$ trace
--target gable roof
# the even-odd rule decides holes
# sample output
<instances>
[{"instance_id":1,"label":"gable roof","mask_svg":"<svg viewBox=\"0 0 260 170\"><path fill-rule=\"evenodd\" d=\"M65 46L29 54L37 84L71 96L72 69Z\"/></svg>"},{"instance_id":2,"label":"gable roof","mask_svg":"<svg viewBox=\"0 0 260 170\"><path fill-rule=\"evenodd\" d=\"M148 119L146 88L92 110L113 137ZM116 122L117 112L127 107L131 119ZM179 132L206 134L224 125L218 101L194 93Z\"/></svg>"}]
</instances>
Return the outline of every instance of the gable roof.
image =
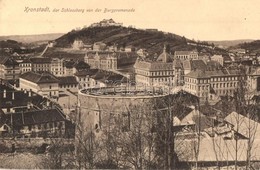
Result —
<instances>
[{"instance_id":1,"label":"gable roof","mask_svg":"<svg viewBox=\"0 0 260 170\"><path fill-rule=\"evenodd\" d=\"M260 138L260 124L257 122L236 112L231 112L224 120L230 124L231 124L235 127L233 129L244 136L248 138L249 136L254 134L256 138Z\"/></svg>"},{"instance_id":2,"label":"gable roof","mask_svg":"<svg viewBox=\"0 0 260 170\"><path fill-rule=\"evenodd\" d=\"M32 72L27 72L23 74L20 77L20 78L25 79L32 82L37 83L35 84L42 83L58 83L59 81L60 80L53 75L47 72L41 73L42 74L38 73Z\"/></svg>"},{"instance_id":3,"label":"gable roof","mask_svg":"<svg viewBox=\"0 0 260 170\"><path fill-rule=\"evenodd\" d=\"M51 62L51 58L42 57L39 57L35 58L30 58L30 61L35 64L50 64Z\"/></svg>"},{"instance_id":4,"label":"gable roof","mask_svg":"<svg viewBox=\"0 0 260 170\"><path fill-rule=\"evenodd\" d=\"M59 80L59 85L63 85L74 84L78 84L78 83L75 77L73 76L66 76L62 77L58 77L58 78L60 81Z\"/></svg>"},{"instance_id":5,"label":"gable roof","mask_svg":"<svg viewBox=\"0 0 260 170\"><path fill-rule=\"evenodd\" d=\"M11 125L11 118L13 121L13 126L16 127L22 126L39 124L51 122L61 121L65 121L66 119L64 114L56 109L50 109L48 110L44 110L25 112L17 112L19 113L6 114L7 123L10 125Z\"/></svg>"},{"instance_id":6,"label":"gable roof","mask_svg":"<svg viewBox=\"0 0 260 170\"><path fill-rule=\"evenodd\" d=\"M172 56L166 52L166 49L165 46L163 51L159 56L156 61L160 61L166 63L174 61L172 60Z\"/></svg>"},{"instance_id":7,"label":"gable roof","mask_svg":"<svg viewBox=\"0 0 260 170\"><path fill-rule=\"evenodd\" d=\"M19 65L15 60L7 56L2 56L1 54L0 59L0 64L7 66L14 66Z\"/></svg>"}]
</instances>

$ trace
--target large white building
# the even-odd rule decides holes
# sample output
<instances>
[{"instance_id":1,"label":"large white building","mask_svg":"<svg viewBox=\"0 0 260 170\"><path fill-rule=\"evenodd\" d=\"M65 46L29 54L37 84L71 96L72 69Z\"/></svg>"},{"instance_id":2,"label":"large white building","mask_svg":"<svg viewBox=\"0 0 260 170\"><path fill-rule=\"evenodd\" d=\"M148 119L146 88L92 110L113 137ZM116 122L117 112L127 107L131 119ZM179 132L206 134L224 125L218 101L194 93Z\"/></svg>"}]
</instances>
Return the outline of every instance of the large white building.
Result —
<instances>
[{"instance_id":1,"label":"large white building","mask_svg":"<svg viewBox=\"0 0 260 170\"><path fill-rule=\"evenodd\" d=\"M91 68L93 68L105 70L117 70L117 58L116 53L110 52L98 52L92 53L94 52L89 52L85 55L84 60L85 62L90 65Z\"/></svg>"},{"instance_id":2,"label":"large white building","mask_svg":"<svg viewBox=\"0 0 260 170\"><path fill-rule=\"evenodd\" d=\"M59 97L59 81L56 77L49 73L43 73L27 72L23 74L22 74L19 79L20 87L21 89L26 90L31 90L43 96L48 97L55 98Z\"/></svg>"},{"instance_id":3,"label":"large white building","mask_svg":"<svg viewBox=\"0 0 260 170\"><path fill-rule=\"evenodd\" d=\"M51 69L50 69L52 74L56 76L64 76L65 72L64 69L64 59L62 58L52 58L51 63Z\"/></svg>"},{"instance_id":4,"label":"large white building","mask_svg":"<svg viewBox=\"0 0 260 170\"><path fill-rule=\"evenodd\" d=\"M164 50L162 54L158 57L156 61L148 61L138 58L134 66L135 70L135 80L137 84L140 84L150 86L161 86L163 85L172 86L176 83L175 76L175 71L173 63L172 56L167 53L165 47Z\"/></svg>"},{"instance_id":5,"label":"large white building","mask_svg":"<svg viewBox=\"0 0 260 170\"><path fill-rule=\"evenodd\" d=\"M198 52L196 51L175 51L174 55L174 59L187 60L194 59L192 60L198 59Z\"/></svg>"}]
</instances>

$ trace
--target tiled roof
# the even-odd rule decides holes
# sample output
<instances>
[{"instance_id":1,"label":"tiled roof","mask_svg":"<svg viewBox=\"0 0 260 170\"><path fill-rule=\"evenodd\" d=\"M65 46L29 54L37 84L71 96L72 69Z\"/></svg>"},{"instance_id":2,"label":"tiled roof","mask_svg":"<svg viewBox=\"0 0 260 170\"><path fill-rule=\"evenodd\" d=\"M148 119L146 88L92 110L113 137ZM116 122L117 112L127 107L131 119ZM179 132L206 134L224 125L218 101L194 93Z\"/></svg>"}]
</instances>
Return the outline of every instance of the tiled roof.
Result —
<instances>
[{"instance_id":1,"label":"tiled roof","mask_svg":"<svg viewBox=\"0 0 260 170\"><path fill-rule=\"evenodd\" d=\"M222 76L225 74L220 70L207 71L203 70L197 70L193 71L185 75L185 77L198 78L210 78L212 76Z\"/></svg>"},{"instance_id":2,"label":"tiled roof","mask_svg":"<svg viewBox=\"0 0 260 170\"><path fill-rule=\"evenodd\" d=\"M42 107L41 103L47 99L42 98L42 96L40 96L31 92L31 96L28 95L29 92L21 91L17 91L13 89L8 88L7 86L1 85L0 86L0 108L12 108L16 107L27 106L28 102L30 102L39 107ZM3 96L3 93L5 89L6 91L6 97ZM14 96L14 100L13 98Z\"/></svg>"},{"instance_id":3,"label":"tiled roof","mask_svg":"<svg viewBox=\"0 0 260 170\"><path fill-rule=\"evenodd\" d=\"M64 77L58 77L59 81L60 79L59 84L61 85L74 84L78 84L78 83L75 77L73 76L66 76Z\"/></svg>"},{"instance_id":4,"label":"tiled roof","mask_svg":"<svg viewBox=\"0 0 260 170\"><path fill-rule=\"evenodd\" d=\"M88 69L90 68L89 64L88 64L83 61L79 61L75 63L74 66L77 70Z\"/></svg>"},{"instance_id":5,"label":"tiled roof","mask_svg":"<svg viewBox=\"0 0 260 170\"><path fill-rule=\"evenodd\" d=\"M202 60L191 60L192 66L191 64L192 68L193 69L197 69L201 70L206 69L206 65L204 61Z\"/></svg>"},{"instance_id":6,"label":"tiled roof","mask_svg":"<svg viewBox=\"0 0 260 170\"><path fill-rule=\"evenodd\" d=\"M12 66L19 65L16 61L8 56L0 56L0 64L2 64L6 66Z\"/></svg>"},{"instance_id":7,"label":"tiled roof","mask_svg":"<svg viewBox=\"0 0 260 170\"><path fill-rule=\"evenodd\" d=\"M173 58L170 54L167 53L165 47L163 53L160 54L156 61L159 61L167 63L168 62L172 62L173 61L172 57Z\"/></svg>"},{"instance_id":8,"label":"tiled roof","mask_svg":"<svg viewBox=\"0 0 260 170\"><path fill-rule=\"evenodd\" d=\"M52 109L48 110L43 110L28 112L22 112L10 114L6 114L6 117L9 125L11 125L11 118L13 121L13 126L16 127L30 125L40 124L44 123L61 121L65 121L65 115L56 109Z\"/></svg>"},{"instance_id":9,"label":"tiled roof","mask_svg":"<svg viewBox=\"0 0 260 170\"><path fill-rule=\"evenodd\" d=\"M95 57L99 57L99 59L103 60L111 56L117 57L116 56L118 55L114 52L106 51L102 51L98 52L89 52L85 55L87 55L89 59L94 59Z\"/></svg>"},{"instance_id":10,"label":"tiled roof","mask_svg":"<svg viewBox=\"0 0 260 170\"><path fill-rule=\"evenodd\" d=\"M27 80L38 84L39 83L58 83L59 81L59 79L55 77L55 76L51 74L46 72L41 74L39 73L31 72L27 72L23 74L20 77L20 78L25 79Z\"/></svg>"},{"instance_id":11,"label":"tiled roof","mask_svg":"<svg viewBox=\"0 0 260 170\"><path fill-rule=\"evenodd\" d=\"M65 63L65 67L68 68L73 68L73 67L75 63L74 61L66 61Z\"/></svg>"},{"instance_id":12,"label":"tiled roof","mask_svg":"<svg viewBox=\"0 0 260 170\"><path fill-rule=\"evenodd\" d=\"M146 70L153 71L168 70L173 70L173 64L172 62L168 63L161 62L155 61L156 62L150 61L144 61L137 59L135 64L134 67L134 68Z\"/></svg>"},{"instance_id":13,"label":"tiled roof","mask_svg":"<svg viewBox=\"0 0 260 170\"><path fill-rule=\"evenodd\" d=\"M95 79L96 80L106 79L104 78L108 76L105 72L99 71L97 72L97 73L91 76L91 78Z\"/></svg>"},{"instance_id":14,"label":"tiled roof","mask_svg":"<svg viewBox=\"0 0 260 170\"><path fill-rule=\"evenodd\" d=\"M173 62L173 66L176 68L183 68L183 66L181 60L177 59L176 58Z\"/></svg>"},{"instance_id":15,"label":"tiled roof","mask_svg":"<svg viewBox=\"0 0 260 170\"><path fill-rule=\"evenodd\" d=\"M37 63L41 64L46 63L48 63L46 64L51 63L51 58L41 57L37 57L39 58L30 58L30 60L32 63L39 64Z\"/></svg>"},{"instance_id":16,"label":"tiled roof","mask_svg":"<svg viewBox=\"0 0 260 170\"><path fill-rule=\"evenodd\" d=\"M184 69L197 70L206 70L207 68L207 67L206 63L202 60L185 60L183 61L182 61Z\"/></svg>"},{"instance_id":17,"label":"tiled roof","mask_svg":"<svg viewBox=\"0 0 260 170\"><path fill-rule=\"evenodd\" d=\"M233 125L235 127L233 128L235 131L238 130L238 133L241 134L246 137L251 137L248 135L252 135L254 132L254 137L255 135L258 139L260 135L260 125L259 123L244 116L236 112L233 112L229 114L224 120L229 123ZM251 131L251 132L249 131L250 129Z\"/></svg>"},{"instance_id":18,"label":"tiled roof","mask_svg":"<svg viewBox=\"0 0 260 170\"><path fill-rule=\"evenodd\" d=\"M203 137L201 138L199 143L195 140L198 138L186 139L176 137L175 144L175 151L178 157L180 162L209 162L213 163L214 162L216 163L229 161L233 162L236 161L240 162L241 161L245 162L247 159L247 150L248 140L238 140L237 143L237 149L235 146L237 141L233 140L224 140L223 137L218 137L212 138L208 136L207 137ZM260 143L259 139L255 139L252 145L252 153L250 154L254 155L251 160L259 160L260 158L260 148L258 147L259 141ZM197 159L197 161L195 155L194 144L198 145L197 148L199 148ZM237 160L235 154L237 153L238 157L237 158Z\"/></svg>"},{"instance_id":19,"label":"tiled roof","mask_svg":"<svg viewBox=\"0 0 260 170\"><path fill-rule=\"evenodd\" d=\"M31 60L29 58L27 58L25 59L20 63L31 63Z\"/></svg>"},{"instance_id":20,"label":"tiled roof","mask_svg":"<svg viewBox=\"0 0 260 170\"><path fill-rule=\"evenodd\" d=\"M80 77L86 77L87 75L91 76L95 74L100 70L96 69L90 69L88 70L81 70L77 71L74 75Z\"/></svg>"}]
</instances>

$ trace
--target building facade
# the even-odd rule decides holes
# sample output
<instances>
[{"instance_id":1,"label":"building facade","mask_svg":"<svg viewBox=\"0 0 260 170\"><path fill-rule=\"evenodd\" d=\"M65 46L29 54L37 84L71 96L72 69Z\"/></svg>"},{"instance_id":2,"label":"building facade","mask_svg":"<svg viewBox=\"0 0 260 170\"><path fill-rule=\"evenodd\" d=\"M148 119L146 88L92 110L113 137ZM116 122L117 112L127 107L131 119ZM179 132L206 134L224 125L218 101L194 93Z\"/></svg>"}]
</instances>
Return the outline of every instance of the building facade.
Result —
<instances>
[{"instance_id":1,"label":"building facade","mask_svg":"<svg viewBox=\"0 0 260 170\"><path fill-rule=\"evenodd\" d=\"M174 55L174 59L187 60L193 59L194 60L198 59L198 52L196 51L175 51Z\"/></svg>"},{"instance_id":2,"label":"building facade","mask_svg":"<svg viewBox=\"0 0 260 170\"><path fill-rule=\"evenodd\" d=\"M39 57L37 58L30 58L30 60L32 63L32 71L35 72L51 72L51 58L47 58Z\"/></svg>"},{"instance_id":3,"label":"building facade","mask_svg":"<svg viewBox=\"0 0 260 170\"><path fill-rule=\"evenodd\" d=\"M192 94L193 94L197 96L201 99L205 101L205 100L212 101L210 100L215 100L219 97L228 95L229 96L233 96L234 93L238 86L238 82L246 78L240 75L238 70L229 70L223 69L225 70L197 70L189 73L184 76L185 86L184 84L184 89Z\"/></svg>"},{"instance_id":4,"label":"building facade","mask_svg":"<svg viewBox=\"0 0 260 170\"><path fill-rule=\"evenodd\" d=\"M95 69L110 70L117 70L117 58L116 53L110 52L100 52L92 53L94 52L90 52L85 55L84 60L87 64L89 64L91 68Z\"/></svg>"},{"instance_id":5,"label":"building facade","mask_svg":"<svg viewBox=\"0 0 260 170\"><path fill-rule=\"evenodd\" d=\"M62 58L52 58L51 63L51 73L56 76L64 76L65 73L64 68L64 59Z\"/></svg>"},{"instance_id":6,"label":"building facade","mask_svg":"<svg viewBox=\"0 0 260 170\"><path fill-rule=\"evenodd\" d=\"M211 58L211 60L216 61L220 64L221 64L222 67L224 64L224 57L223 59L222 55L213 55Z\"/></svg>"},{"instance_id":7,"label":"building facade","mask_svg":"<svg viewBox=\"0 0 260 170\"><path fill-rule=\"evenodd\" d=\"M60 97L59 96L59 80L54 76L49 73L42 73L28 72L23 74L22 74L19 79L20 81L20 88L24 90L32 90L32 91L41 95L45 97L56 98Z\"/></svg>"},{"instance_id":8,"label":"building facade","mask_svg":"<svg viewBox=\"0 0 260 170\"><path fill-rule=\"evenodd\" d=\"M28 59L23 60L20 64L19 62L20 74L26 73L24 72L30 72L32 69L32 64L30 60Z\"/></svg>"},{"instance_id":9,"label":"building facade","mask_svg":"<svg viewBox=\"0 0 260 170\"><path fill-rule=\"evenodd\" d=\"M148 61L138 58L134 66L135 72L135 79L136 83L149 86L161 86L163 85L172 86L176 84L175 75L175 71L172 59L172 57L167 53L166 52L165 47L164 50L162 54L158 57L156 61Z\"/></svg>"},{"instance_id":10,"label":"building facade","mask_svg":"<svg viewBox=\"0 0 260 170\"><path fill-rule=\"evenodd\" d=\"M19 64L13 59L7 56L0 56L0 79L7 80L15 80L19 79L20 70L19 68Z\"/></svg>"}]
</instances>

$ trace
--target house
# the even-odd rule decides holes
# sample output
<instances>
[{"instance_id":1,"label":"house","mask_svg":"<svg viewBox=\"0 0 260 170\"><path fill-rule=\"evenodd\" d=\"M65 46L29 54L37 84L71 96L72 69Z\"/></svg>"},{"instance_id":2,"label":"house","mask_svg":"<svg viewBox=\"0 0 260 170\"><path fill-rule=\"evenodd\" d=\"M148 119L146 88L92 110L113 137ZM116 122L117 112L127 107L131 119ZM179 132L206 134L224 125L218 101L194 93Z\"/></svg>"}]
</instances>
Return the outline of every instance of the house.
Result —
<instances>
[{"instance_id":1,"label":"house","mask_svg":"<svg viewBox=\"0 0 260 170\"><path fill-rule=\"evenodd\" d=\"M75 76L78 83L78 87L79 89L88 88L92 87L92 83L93 85L91 78L91 76L95 75L99 70L97 69L90 69L88 70L82 70L78 71L73 75Z\"/></svg>"},{"instance_id":2,"label":"house","mask_svg":"<svg viewBox=\"0 0 260 170\"><path fill-rule=\"evenodd\" d=\"M63 91L70 90L72 92L77 92L78 90L78 83L76 79L76 77L72 76L66 76L64 77L58 77L59 81L59 90Z\"/></svg>"},{"instance_id":3,"label":"house","mask_svg":"<svg viewBox=\"0 0 260 170\"><path fill-rule=\"evenodd\" d=\"M221 64L222 67L224 64L224 57L223 59L222 55L213 55L211 58L211 60L216 61L220 64Z\"/></svg>"},{"instance_id":4,"label":"house","mask_svg":"<svg viewBox=\"0 0 260 170\"><path fill-rule=\"evenodd\" d=\"M30 60L32 64L32 71L35 72L51 72L51 58L39 57L35 58L30 58Z\"/></svg>"},{"instance_id":5,"label":"house","mask_svg":"<svg viewBox=\"0 0 260 170\"><path fill-rule=\"evenodd\" d=\"M64 76L65 72L64 71L64 59L62 58L52 58L51 60L50 71L53 75L58 76Z\"/></svg>"},{"instance_id":6,"label":"house","mask_svg":"<svg viewBox=\"0 0 260 170\"><path fill-rule=\"evenodd\" d=\"M222 137L209 137L206 133L202 133L199 142L197 137L175 137L175 145L174 150L178 157L178 161L180 169L183 165L185 168L183 169L189 169L195 166L200 169L213 169L217 168L233 169L235 164L240 168L244 169L247 163L248 153L248 140L227 140ZM251 161L252 166L255 162L259 162L260 158L260 150L258 146L260 140L256 139L252 144L251 155Z\"/></svg>"},{"instance_id":7,"label":"house","mask_svg":"<svg viewBox=\"0 0 260 170\"><path fill-rule=\"evenodd\" d=\"M260 123L253 120L247 117L236 112L232 112L224 118L225 122L227 122L228 127L232 128L233 134L236 133L243 136L244 137L248 139L249 138L253 136L254 138L259 139L260 139Z\"/></svg>"},{"instance_id":8,"label":"house","mask_svg":"<svg viewBox=\"0 0 260 170\"><path fill-rule=\"evenodd\" d=\"M135 80L137 84L140 84L150 86L155 86L168 85L172 86L176 84L175 75L175 71L174 69L172 56L166 52L166 48L164 46L164 49L162 53L158 56L156 61L143 60L139 58L136 61L134 65L135 73Z\"/></svg>"},{"instance_id":9,"label":"house","mask_svg":"<svg viewBox=\"0 0 260 170\"><path fill-rule=\"evenodd\" d=\"M19 81L20 79L20 88L24 90L31 90L34 92L46 97L57 98L59 97L59 79L57 78L53 75L47 72L43 73L28 72L21 75Z\"/></svg>"},{"instance_id":10,"label":"house","mask_svg":"<svg viewBox=\"0 0 260 170\"><path fill-rule=\"evenodd\" d=\"M24 72L28 72L32 70L32 64L30 60L31 59L26 58L28 59L25 59L21 62L19 63L20 73L21 74L26 73Z\"/></svg>"},{"instance_id":11,"label":"house","mask_svg":"<svg viewBox=\"0 0 260 170\"><path fill-rule=\"evenodd\" d=\"M74 72L74 70L73 70L75 62L73 61L64 61L64 76L73 76Z\"/></svg>"},{"instance_id":12,"label":"house","mask_svg":"<svg viewBox=\"0 0 260 170\"><path fill-rule=\"evenodd\" d=\"M219 96L223 96L227 95L232 96L238 86L238 82L246 78L241 76L240 75L240 71L236 69L220 69L219 66L215 65L216 63L212 62L208 62L207 69L205 70L196 70L185 75L184 76L184 83L185 81L184 89L189 92L199 97L203 100L218 100Z\"/></svg>"},{"instance_id":13,"label":"house","mask_svg":"<svg viewBox=\"0 0 260 170\"><path fill-rule=\"evenodd\" d=\"M5 119L6 125L13 128L13 130L16 134L16 136L25 137L47 137L56 136L56 137L60 136L65 136L66 132L66 124L67 120L64 114L57 109L48 109L46 110L39 110L24 112L19 112L7 114L5 114Z\"/></svg>"},{"instance_id":14,"label":"house","mask_svg":"<svg viewBox=\"0 0 260 170\"><path fill-rule=\"evenodd\" d=\"M184 72L184 76L185 75L191 72L191 71L200 70L205 70L207 66L207 64L202 60L183 60L182 63Z\"/></svg>"},{"instance_id":15,"label":"house","mask_svg":"<svg viewBox=\"0 0 260 170\"><path fill-rule=\"evenodd\" d=\"M198 52L196 51L175 51L174 55L174 59L187 60L194 59L192 60L198 59Z\"/></svg>"},{"instance_id":16,"label":"house","mask_svg":"<svg viewBox=\"0 0 260 170\"><path fill-rule=\"evenodd\" d=\"M0 56L0 79L7 80L15 80L19 79L20 70L19 68L19 64L13 59L6 55L1 53Z\"/></svg>"},{"instance_id":17,"label":"house","mask_svg":"<svg viewBox=\"0 0 260 170\"><path fill-rule=\"evenodd\" d=\"M84 60L85 62L89 64L91 68L95 69L110 70L116 70L117 68L117 58L116 53L112 52L98 52L92 53L94 52L89 52L85 55Z\"/></svg>"}]
</instances>

